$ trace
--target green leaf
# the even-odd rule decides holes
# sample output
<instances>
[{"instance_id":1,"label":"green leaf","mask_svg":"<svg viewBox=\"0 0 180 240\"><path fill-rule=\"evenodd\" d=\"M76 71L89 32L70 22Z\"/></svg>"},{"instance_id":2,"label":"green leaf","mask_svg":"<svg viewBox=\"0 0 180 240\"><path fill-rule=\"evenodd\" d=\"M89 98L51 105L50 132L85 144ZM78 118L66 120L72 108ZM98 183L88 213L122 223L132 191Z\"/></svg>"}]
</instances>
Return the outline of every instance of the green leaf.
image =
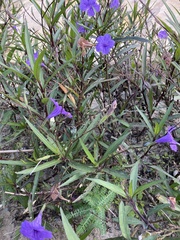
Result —
<instances>
[{"instance_id":1,"label":"green leaf","mask_svg":"<svg viewBox=\"0 0 180 240\"><path fill-rule=\"evenodd\" d=\"M173 181L179 184L180 186L180 181L176 178L166 172L159 166L149 166L154 169L155 169L160 172L163 173L169 177L173 179Z\"/></svg>"},{"instance_id":2,"label":"green leaf","mask_svg":"<svg viewBox=\"0 0 180 240\"><path fill-rule=\"evenodd\" d=\"M29 166L28 167L33 165L34 164L30 162L26 162L20 161L11 160L5 159L7 160L0 160L0 164L4 164L18 166L27 166L25 167Z\"/></svg>"},{"instance_id":3,"label":"green leaf","mask_svg":"<svg viewBox=\"0 0 180 240\"><path fill-rule=\"evenodd\" d=\"M1 31L2 36L1 34L1 48L2 50L6 49L5 44L6 44L8 40L7 39L8 31L8 27L6 27L2 33Z\"/></svg>"},{"instance_id":4,"label":"green leaf","mask_svg":"<svg viewBox=\"0 0 180 240\"><path fill-rule=\"evenodd\" d=\"M136 106L137 109L139 113L143 119L149 130L152 134L154 136L153 126L152 128L151 124L148 119L146 115Z\"/></svg>"},{"instance_id":5,"label":"green leaf","mask_svg":"<svg viewBox=\"0 0 180 240\"><path fill-rule=\"evenodd\" d=\"M6 66L6 65L1 62L0 61L0 65L1 65L14 73L18 75L16 76L18 76L27 80L33 83L34 84L33 80L24 74L19 71L21 70L14 69L16 68Z\"/></svg>"},{"instance_id":6,"label":"green leaf","mask_svg":"<svg viewBox=\"0 0 180 240\"><path fill-rule=\"evenodd\" d=\"M47 24L49 26L50 26L51 20L47 14L47 12L50 12L48 11L43 11L42 7L36 2L38 1L32 0L31 1L34 5L38 11L41 17L42 15L43 17L43 18Z\"/></svg>"},{"instance_id":7,"label":"green leaf","mask_svg":"<svg viewBox=\"0 0 180 240\"><path fill-rule=\"evenodd\" d=\"M168 117L170 114L172 110L174 102L173 102L169 105L168 109L167 109L165 114L159 124L159 130L161 131L168 118Z\"/></svg>"},{"instance_id":8,"label":"green leaf","mask_svg":"<svg viewBox=\"0 0 180 240\"><path fill-rule=\"evenodd\" d=\"M174 20L170 22L174 23L174 27L178 33L179 35L180 33L180 29L179 18L178 20L174 13L176 9L178 15L179 13L180 15L180 12L174 7L173 11L168 5L166 2L166 1L163 0L163 2L166 7L168 11L171 16L171 18L167 15L169 21L172 17L172 20Z\"/></svg>"},{"instance_id":9,"label":"green leaf","mask_svg":"<svg viewBox=\"0 0 180 240\"><path fill-rule=\"evenodd\" d=\"M65 230L66 235L68 240L80 240L76 233L74 231L67 219L61 207L60 210L60 211L62 219L63 226Z\"/></svg>"},{"instance_id":10,"label":"green leaf","mask_svg":"<svg viewBox=\"0 0 180 240\"><path fill-rule=\"evenodd\" d=\"M85 94L86 94L91 91L92 91L92 89L96 87L102 83L104 82L108 82L113 81L118 79L118 77L116 77L109 79L99 78L98 80L94 81L89 85L87 86L89 86L84 93Z\"/></svg>"},{"instance_id":11,"label":"green leaf","mask_svg":"<svg viewBox=\"0 0 180 240\"><path fill-rule=\"evenodd\" d=\"M137 40L135 41L145 42L149 43L150 41L147 39L141 37L135 36L130 37L132 36L130 36L126 36L128 37L121 37L112 39L116 42L121 42L128 41Z\"/></svg>"},{"instance_id":12,"label":"green leaf","mask_svg":"<svg viewBox=\"0 0 180 240\"><path fill-rule=\"evenodd\" d=\"M91 165L87 165L86 163L86 165L78 162L72 161L69 163L69 166L77 170L87 173L91 173L95 171L97 169Z\"/></svg>"},{"instance_id":13,"label":"green leaf","mask_svg":"<svg viewBox=\"0 0 180 240\"><path fill-rule=\"evenodd\" d=\"M78 37L79 33L76 27L68 20L64 18L64 19L66 22L71 28Z\"/></svg>"},{"instance_id":14,"label":"green leaf","mask_svg":"<svg viewBox=\"0 0 180 240\"><path fill-rule=\"evenodd\" d=\"M121 179L129 179L129 174L119 170L115 170L111 168L108 169L104 168L103 167L102 171L107 173L111 175L116 178Z\"/></svg>"},{"instance_id":15,"label":"green leaf","mask_svg":"<svg viewBox=\"0 0 180 240\"><path fill-rule=\"evenodd\" d=\"M77 142L79 143L79 137L80 137L84 144L85 144L87 140L88 140L90 135L92 134L92 130L98 125L101 114L99 114L91 121L90 126L88 121L79 129L77 133L78 137L77 136L77 141L73 142L75 143L70 146L71 147L67 149L66 154L70 154L73 150L74 151L74 155L75 154L82 150L82 146L79 144L77 144Z\"/></svg>"},{"instance_id":16,"label":"green leaf","mask_svg":"<svg viewBox=\"0 0 180 240\"><path fill-rule=\"evenodd\" d=\"M178 63L174 61L170 63L180 72L180 65L178 64L176 64ZM180 49L180 48L179 47L179 49ZM180 53L179 54L180 56Z\"/></svg>"},{"instance_id":17,"label":"green leaf","mask_svg":"<svg viewBox=\"0 0 180 240\"><path fill-rule=\"evenodd\" d=\"M130 182L131 190L129 191L131 198L134 193L137 187L138 173L139 161L137 161L134 165L131 170L130 178Z\"/></svg>"},{"instance_id":18,"label":"green leaf","mask_svg":"<svg viewBox=\"0 0 180 240\"><path fill-rule=\"evenodd\" d=\"M46 147L54 153L58 155L60 155L60 152L58 147L55 142L51 139L53 141L51 142L46 139L48 138L46 138L40 133L38 129L33 126L33 124L32 124L24 117L29 126L37 137L44 143Z\"/></svg>"},{"instance_id":19,"label":"green leaf","mask_svg":"<svg viewBox=\"0 0 180 240\"><path fill-rule=\"evenodd\" d=\"M148 217L149 216L156 214L157 212L161 212L161 210L162 210L169 207L169 203L167 204L159 204L150 209L147 213Z\"/></svg>"},{"instance_id":20,"label":"green leaf","mask_svg":"<svg viewBox=\"0 0 180 240\"><path fill-rule=\"evenodd\" d=\"M175 52L175 60L178 62L180 59L180 46L178 47L177 48ZM178 64L179 68L180 68L180 66Z\"/></svg>"},{"instance_id":21,"label":"green leaf","mask_svg":"<svg viewBox=\"0 0 180 240\"><path fill-rule=\"evenodd\" d=\"M39 180L39 176L40 172L36 172L35 175L33 183L33 187L31 193L32 198L31 196L32 203L34 201L35 195L36 190L38 185Z\"/></svg>"},{"instance_id":22,"label":"green leaf","mask_svg":"<svg viewBox=\"0 0 180 240\"><path fill-rule=\"evenodd\" d=\"M96 165L95 159L94 158L91 153L81 139L81 137L79 140L81 145L89 160L95 165Z\"/></svg>"},{"instance_id":23,"label":"green leaf","mask_svg":"<svg viewBox=\"0 0 180 240\"><path fill-rule=\"evenodd\" d=\"M31 46L30 37L29 31L28 28L27 23L26 21L25 28L25 43L27 52L28 58L30 61L31 68L34 69L34 56L33 51Z\"/></svg>"},{"instance_id":24,"label":"green leaf","mask_svg":"<svg viewBox=\"0 0 180 240\"><path fill-rule=\"evenodd\" d=\"M112 154L115 153L115 152L119 146L129 134L129 132L126 132L130 130L127 130L122 134L124 135L122 135L114 142L110 145L101 159L97 164L98 164L98 166L103 163L104 163L107 158Z\"/></svg>"},{"instance_id":25,"label":"green leaf","mask_svg":"<svg viewBox=\"0 0 180 240\"><path fill-rule=\"evenodd\" d=\"M35 172L36 172L52 167L60 163L62 161L58 160L52 160L54 161L47 162L36 167L35 165L35 167L24 170L17 172L15 173L18 174L25 174L23 175L31 174Z\"/></svg>"},{"instance_id":26,"label":"green leaf","mask_svg":"<svg viewBox=\"0 0 180 240\"><path fill-rule=\"evenodd\" d=\"M158 181L149 182L151 183L144 184L136 189L133 195L134 196L135 196L141 193L148 188L149 188L154 185L157 185L163 181L161 180L156 180Z\"/></svg>"},{"instance_id":27,"label":"green leaf","mask_svg":"<svg viewBox=\"0 0 180 240\"><path fill-rule=\"evenodd\" d=\"M33 72L36 79L39 80L40 80L40 75L42 71L41 66L40 66L42 62L43 57L46 51L46 49L44 49L38 56L38 58L36 60L34 64L34 68ZM44 83L41 83L42 86L44 86Z\"/></svg>"},{"instance_id":28,"label":"green leaf","mask_svg":"<svg viewBox=\"0 0 180 240\"><path fill-rule=\"evenodd\" d=\"M161 203L165 204L169 204L169 206L173 211L176 210L174 211L179 211L180 213L180 205L177 204L176 201L173 203L173 206L170 205L172 204L170 199L162 195L158 194L157 193L156 197Z\"/></svg>"},{"instance_id":29,"label":"green leaf","mask_svg":"<svg viewBox=\"0 0 180 240\"><path fill-rule=\"evenodd\" d=\"M146 43L143 50L142 57L142 75L145 77L147 71L146 67L147 59L147 43Z\"/></svg>"},{"instance_id":30,"label":"green leaf","mask_svg":"<svg viewBox=\"0 0 180 240\"><path fill-rule=\"evenodd\" d=\"M135 226L140 225L144 225L144 223L138 219L136 218L127 216L127 223Z\"/></svg>"},{"instance_id":31,"label":"green leaf","mask_svg":"<svg viewBox=\"0 0 180 240\"><path fill-rule=\"evenodd\" d=\"M119 223L122 234L127 240L131 240L130 231L128 224L127 212L123 202L122 200L119 206Z\"/></svg>"},{"instance_id":32,"label":"green leaf","mask_svg":"<svg viewBox=\"0 0 180 240\"><path fill-rule=\"evenodd\" d=\"M155 135L158 135L159 131L160 133L159 123L156 122L155 124L154 131Z\"/></svg>"},{"instance_id":33,"label":"green leaf","mask_svg":"<svg viewBox=\"0 0 180 240\"><path fill-rule=\"evenodd\" d=\"M113 184L99 179L87 178L85 178L96 183L106 188L107 188L117 194L125 198L126 198L126 194L123 189L119 186Z\"/></svg>"},{"instance_id":34,"label":"green leaf","mask_svg":"<svg viewBox=\"0 0 180 240\"><path fill-rule=\"evenodd\" d=\"M83 177L86 173L87 172L82 172L74 171L74 175L72 177L68 178L68 180L61 184L61 188L62 187L66 186L75 181L81 178L82 180L82 175Z\"/></svg>"}]
</instances>

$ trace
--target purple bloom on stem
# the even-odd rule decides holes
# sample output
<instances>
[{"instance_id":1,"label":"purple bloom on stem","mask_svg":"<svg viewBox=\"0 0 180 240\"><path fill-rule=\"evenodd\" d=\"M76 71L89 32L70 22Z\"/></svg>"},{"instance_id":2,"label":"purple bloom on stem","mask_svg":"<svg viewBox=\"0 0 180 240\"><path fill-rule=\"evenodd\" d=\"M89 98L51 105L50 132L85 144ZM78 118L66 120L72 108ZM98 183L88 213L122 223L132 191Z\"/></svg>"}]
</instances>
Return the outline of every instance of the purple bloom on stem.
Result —
<instances>
[{"instance_id":1,"label":"purple bloom on stem","mask_svg":"<svg viewBox=\"0 0 180 240\"><path fill-rule=\"evenodd\" d=\"M39 54L37 50L33 55L35 62L37 59ZM30 67L31 67L30 60L28 58L26 61L26 64ZM44 63L41 63L41 66L45 66Z\"/></svg>"},{"instance_id":2,"label":"purple bloom on stem","mask_svg":"<svg viewBox=\"0 0 180 240\"><path fill-rule=\"evenodd\" d=\"M98 52L102 52L103 55L108 54L113 46L115 45L115 41L110 38L112 37L108 34L103 35L105 36L100 36L97 38L97 42L98 42L96 46L97 53Z\"/></svg>"},{"instance_id":3,"label":"purple bloom on stem","mask_svg":"<svg viewBox=\"0 0 180 240\"><path fill-rule=\"evenodd\" d=\"M117 9L119 6L120 5L119 0L112 0L110 4L110 8Z\"/></svg>"},{"instance_id":4,"label":"purple bloom on stem","mask_svg":"<svg viewBox=\"0 0 180 240\"><path fill-rule=\"evenodd\" d=\"M88 16L94 16L95 14L95 12L99 12L100 10L100 6L101 5L97 4L96 0L81 0L80 4L79 6L81 11L83 11L87 12Z\"/></svg>"},{"instance_id":5,"label":"purple bloom on stem","mask_svg":"<svg viewBox=\"0 0 180 240\"><path fill-rule=\"evenodd\" d=\"M168 37L168 32L167 34L166 30L162 30L158 32L158 38L163 39L167 39Z\"/></svg>"},{"instance_id":6,"label":"purple bloom on stem","mask_svg":"<svg viewBox=\"0 0 180 240\"><path fill-rule=\"evenodd\" d=\"M54 236L52 236L52 232L47 230L41 225L42 223L42 213L40 210L40 212L36 218L31 222L30 222L26 220L23 222L22 222L20 231L22 235L31 240L39 240L50 239Z\"/></svg>"},{"instance_id":7,"label":"purple bloom on stem","mask_svg":"<svg viewBox=\"0 0 180 240\"><path fill-rule=\"evenodd\" d=\"M55 109L46 117L49 119L57 116L61 114L69 118L73 118L72 117L71 113L66 111L63 107L58 104L59 103L54 100L55 99L50 98L50 100L54 103L55 107Z\"/></svg>"},{"instance_id":8,"label":"purple bloom on stem","mask_svg":"<svg viewBox=\"0 0 180 240\"><path fill-rule=\"evenodd\" d=\"M81 33L85 33L86 31L86 30L83 26L78 23L76 23L78 32Z\"/></svg>"},{"instance_id":9,"label":"purple bloom on stem","mask_svg":"<svg viewBox=\"0 0 180 240\"><path fill-rule=\"evenodd\" d=\"M168 131L166 135L154 141L157 143L168 143L170 144L170 148L174 151L177 152L178 148L177 149L177 145L180 145L177 141L175 141L171 133L173 131L177 128L175 127L173 127L169 126L168 129Z\"/></svg>"},{"instance_id":10,"label":"purple bloom on stem","mask_svg":"<svg viewBox=\"0 0 180 240\"><path fill-rule=\"evenodd\" d=\"M11 27L14 29L17 33L18 31L17 26L16 27L15 25Z\"/></svg>"}]
</instances>

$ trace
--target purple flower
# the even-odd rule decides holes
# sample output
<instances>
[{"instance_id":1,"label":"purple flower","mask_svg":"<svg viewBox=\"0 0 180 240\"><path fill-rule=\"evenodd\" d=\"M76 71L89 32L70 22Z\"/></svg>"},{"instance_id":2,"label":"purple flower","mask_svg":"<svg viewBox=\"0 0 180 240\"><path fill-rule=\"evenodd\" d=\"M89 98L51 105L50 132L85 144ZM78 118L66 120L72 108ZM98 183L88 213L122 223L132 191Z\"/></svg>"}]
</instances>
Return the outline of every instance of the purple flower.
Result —
<instances>
[{"instance_id":1,"label":"purple flower","mask_svg":"<svg viewBox=\"0 0 180 240\"><path fill-rule=\"evenodd\" d=\"M87 12L88 16L94 16L95 14L95 12L99 12L100 10L100 5L96 3L96 0L81 0L81 1L79 6L81 11L83 11Z\"/></svg>"},{"instance_id":2,"label":"purple flower","mask_svg":"<svg viewBox=\"0 0 180 240\"><path fill-rule=\"evenodd\" d=\"M78 23L76 23L78 32L81 33L85 33L86 31L86 30L83 26Z\"/></svg>"},{"instance_id":3,"label":"purple flower","mask_svg":"<svg viewBox=\"0 0 180 240\"><path fill-rule=\"evenodd\" d=\"M110 8L117 9L119 6L120 5L119 0L112 0L110 4Z\"/></svg>"},{"instance_id":4,"label":"purple flower","mask_svg":"<svg viewBox=\"0 0 180 240\"><path fill-rule=\"evenodd\" d=\"M47 230L41 225L42 223L42 213L40 210L40 212L36 218L31 222L30 222L26 220L23 222L22 222L20 231L22 235L31 240L39 240L50 239L54 236L52 236L52 232Z\"/></svg>"},{"instance_id":5,"label":"purple flower","mask_svg":"<svg viewBox=\"0 0 180 240\"><path fill-rule=\"evenodd\" d=\"M97 39L98 44L97 42L96 47L97 52L102 52L103 55L108 54L113 46L115 45L115 41L110 38L112 37L108 34L103 35L105 36L99 36Z\"/></svg>"},{"instance_id":6,"label":"purple flower","mask_svg":"<svg viewBox=\"0 0 180 240\"><path fill-rule=\"evenodd\" d=\"M16 27L15 25L11 27L14 29L17 33L18 31L17 26Z\"/></svg>"},{"instance_id":7,"label":"purple flower","mask_svg":"<svg viewBox=\"0 0 180 240\"><path fill-rule=\"evenodd\" d=\"M175 127L173 127L169 126L168 129L168 131L166 135L154 141L157 143L168 143L170 144L170 148L174 151L177 152L178 148L177 149L177 145L180 145L177 141L175 141L171 133L173 131L177 128Z\"/></svg>"},{"instance_id":8,"label":"purple flower","mask_svg":"<svg viewBox=\"0 0 180 240\"><path fill-rule=\"evenodd\" d=\"M166 30L162 30L158 32L158 38L163 39L167 39L168 37L168 32L167 34Z\"/></svg>"},{"instance_id":9,"label":"purple flower","mask_svg":"<svg viewBox=\"0 0 180 240\"><path fill-rule=\"evenodd\" d=\"M37 50L33 55L34 57L35 62L36 61L38 57L39 54ZM31 67L30 60L28 58L26 61L26 64L30 67ZM41 63L41 66L45 66L44 63Z\"/></svg>"},{"instance_id":10,"label":"purple flower","mask_svg":"<svg viewBox=\"0 0 180 240\"><path fill-rule=\"evenodd\" d=\"M70 113L66 111L65 110L63 107L58 104L59 103L54 100L55 99L50 98L50 100L54 103L55 107L55 109L46 117L49 119L57 116L61 114L69 118L73 118L72 117L71 113Z\"/></svg>"}]
</instances>

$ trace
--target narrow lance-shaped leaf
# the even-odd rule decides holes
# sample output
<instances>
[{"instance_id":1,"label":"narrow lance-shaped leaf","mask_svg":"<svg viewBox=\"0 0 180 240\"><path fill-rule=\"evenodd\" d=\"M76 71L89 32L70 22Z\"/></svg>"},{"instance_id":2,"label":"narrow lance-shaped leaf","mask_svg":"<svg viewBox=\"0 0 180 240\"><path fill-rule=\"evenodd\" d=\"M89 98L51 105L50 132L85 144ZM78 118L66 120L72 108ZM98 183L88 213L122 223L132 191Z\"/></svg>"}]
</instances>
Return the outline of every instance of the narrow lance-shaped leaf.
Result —
<instances>
[{"instance_id":1,"label":"narrow lance-shaped leaf","mask_svg":"<svg viewBox=\"0 0 180 240\"><path fill-rule=\"evenodd\" d=\"M116 193L117 194L118 194L123 197L126 198L126 194L122 188L121 187L108 182L98 179L87 178L87 179L96 183L106 188L107 188L112 191Z\"/></svg>"},{"instance_id":2,"label":"narrow lance-shaped leaf","mask_svg":"<svg viewBox=\"0 0 180 240\"><path fill-rule=\"evenodd\" d=\"M27 51L29 61L30 61L31 68L34 69L34 60L32 46L31 48L30 36L27 24L27 23L26 21L25 28L25 43Z\"/></svg>"},{"instance_id":3,"label":"narrow lance-shaped leaf","mask_svg":"<svg viewBox=\"0 0 180 240\"><path fill-rule=\"evenodd\" d=\"M132 168L130 176L130 187L131 185L130 193L131 197L133 195L137 187L138 173L139 161L137 161Z\"/></svg>"},{"instance_id":4,"label":"narrow lance-shaped leaf","mask_svg":"<svg viewBox=\"0 0 180 240\"><path fill-rule=\"evenodd\" d=\"M28 120L24 117L29 126L37 137L45 144L48 149L50 149L53 153L61 155L60 154L60 152L55 142L53 142L53 143L47 140L48 139L44 137L43 134L40 133L38 129L34 127L32 123L28 122L30 121Z\"/></svg>"},{"instance_id":5,"label":"narrow lance-shaped leaf","mask_svg":"<svg viewBox=\"0 0 180 240\"><path fill-rule=\"evenodd\" d=\"M171 112L173 107L174 102L172 102L169 106L165 114L159 124L159 131L161 131L167 120L169 115L170 115Z\"/></svg>"},{"instance_id":6,"label":"narrow lance-shaped leaf","mask_svg":"<svg viewBox=\"0 0 180 240\"><path fill-rule=\"evenodd\" d=\"M80 240L79 238L73 229L68 221L68 220L65 215L61 207L60 210L60 211L62 219L63 226L65 230L66 235L68 240Z\"/></svg>"},{"instance_id":7,"label":"narrow lance-shaped leaf","mask_svg":"<svg viewBox=\"0 0 180 240\"><path fill-rule=\"evenodd\" d=\"M31 168L27 169L17 172L15 173L18 174L22 174L26 175L31 174L35 172L41 171L42 170L47 169L56 165L60 163L60 160L52 160L54 161L47 162L36 167Z\"/></svg>"},{"instance_id":8,"label":"narrow lance-shaped leaf","mask_svg":"<svg viewBox=\"0 0 180 240\"><path fill-rule=\"evenodd\" d=\"M133 196L135 196L141 193L145 190L153 186L157 186L158 184L162 182L161 178L160 180L155 181L147 183L148 184L144 184L137 188L133 194Z\"/></svg>"},{"instance_id":9,"label":"narrow lance-shaped leaf","mask_svg":"<svg viewBox=\"0 0 180 240\"><path fill-rule=\"evenodd\" d=\"M95 160L93 156L86 146L80 138L79 140L81 145L88 158L91 162L91 164L92 162L95 166L96 164Z\"/></svg>"},{"instance_id":10,"label":"narrow lance-shaped leaf","mask_svg":"<svg viewBox=\"0 0 180 240\"><path fill-rule=\"evenodd\" d=\"M123 134L123 135L119 137L116 141L112 143L106 151L102 158L98 163L98 165L99 165L106 161L106 160L110 155L111 154L112 154L116 151L118 147L124 140L128 135L129 133L127 129Z\"/></svg>"},{"instance_id":11,"label":"narrow lance-shaped leaf","mask_svg":"<svg viewBox=\"0 0 180 240\"><path fill-rule=\"evenodd\" d=\"M136 106L137 109L139 113L143 119L149 130L152 134L153 136L154 134L153 127L152 127L150 122L145 114Z\"/></svg>"},{"instance_id":12,"label":"narrow lance-shaped leaf","mask_svg":"<svg viewBox=\"0 0 180 240\"><path fill-rule=\"evenodd\" d=\"M130 230L128 224L127 212L123 202L122 200L119 206L119 223L122 234L122 235L126 238L124 239L131 240L130 234Z\"/></svg>"}]
</instances>

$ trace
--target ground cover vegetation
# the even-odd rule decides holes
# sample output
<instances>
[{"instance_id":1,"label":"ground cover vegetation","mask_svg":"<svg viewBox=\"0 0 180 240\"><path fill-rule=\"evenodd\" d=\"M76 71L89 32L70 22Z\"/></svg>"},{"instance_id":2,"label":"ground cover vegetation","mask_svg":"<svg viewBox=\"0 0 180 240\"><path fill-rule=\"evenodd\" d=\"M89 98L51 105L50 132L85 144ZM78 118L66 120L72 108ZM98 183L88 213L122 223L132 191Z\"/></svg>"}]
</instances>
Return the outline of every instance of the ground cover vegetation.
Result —
<instances>
[{"instance_id":1,"label":"ground cover vegetation","mask_svg":"<svg viewBox=\"0 0 180 240\"><path fill-rule=\"evenodd\" d=\"M28 22L19 22L19 15L24 7L15 7L12 2L1 1L0 64L0 98L1 104L0 121L0 133L1 149L0 172L1 200L3 207L8 207L10 203L16 202L21 209L26 210L26 214L21 215L21 223L13 239L19 239L20 234L30 239L51 239L58 230L53 224L54 216L61 219L68 240L86 239L96 227L102 235L106 233L110 222L116 222L119 227L119 237L113 239L180 239L180 181L178 177L180 154L180 49L180 25L173 12L164 2L169 13L166 21L157 18L152 13L149 0L144 6L141 1L137 1L129 12L122 1L68 0L41 1L30 0L38 11L40 18L29 11L33 21L40 25L40 31L36 32L28 28ZM51 221L42 222L44 214L48 211Z\"/></svg>"}]
</instances>

